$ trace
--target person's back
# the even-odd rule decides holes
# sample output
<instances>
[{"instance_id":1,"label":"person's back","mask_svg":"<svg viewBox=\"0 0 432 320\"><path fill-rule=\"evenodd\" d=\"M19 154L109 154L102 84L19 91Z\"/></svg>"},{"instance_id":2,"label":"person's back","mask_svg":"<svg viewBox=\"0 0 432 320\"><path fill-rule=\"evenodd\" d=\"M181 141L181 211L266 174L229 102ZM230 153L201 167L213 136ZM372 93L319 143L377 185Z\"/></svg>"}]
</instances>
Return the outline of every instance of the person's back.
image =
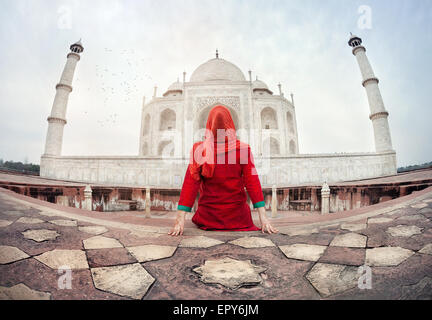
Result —
<instances>
[{"instance_id":1,"label":"person's back","mask_svg":"<svg viewBox=\"0 0 432 320\"><path fill-rule=\"evenodd\" d=\"M192 149L190 163L186 172L178 205L179 211L176 224L170 234L174 235L183 234L184 212L190 212L193 206L198 192L199 192L198 209L191 220L200 228L206 230L247 231L261 230L255 226L252 220L250 207L247 202L246 188L254 207L259 209L261 224L265 226L267 232L278 232L270 224L265 215L263 194L260 183L254 164L250 146L236 139L235 128L230 114L227 108L218 105L210 111L207 123L206 139L202 142L196 143ZM215 143L214 137L219 130L223 130L224 134L221 140L219 133Z\"/></svg>"}]
</instances>

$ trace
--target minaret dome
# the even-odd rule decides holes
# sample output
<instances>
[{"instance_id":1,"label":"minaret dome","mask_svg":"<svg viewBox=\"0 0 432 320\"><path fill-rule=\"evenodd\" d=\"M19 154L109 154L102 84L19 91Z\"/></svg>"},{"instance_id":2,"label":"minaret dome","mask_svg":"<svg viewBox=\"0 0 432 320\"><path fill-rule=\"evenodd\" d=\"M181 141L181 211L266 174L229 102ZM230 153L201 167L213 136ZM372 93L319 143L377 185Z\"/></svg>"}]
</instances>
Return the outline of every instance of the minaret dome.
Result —
<instances>
[{"instance_id":1,"label":"minaret dome","mask_svg":"<svg viewBox=\"0 0 432 320\"><path fill-rule=\"evenodd\" d=\"M355 35L354 36L351 32L351 36L348 42L349 46L353 47L354 48L360 46L362 43L362 39L359 37Z\"/></svg>"},{"instance_id":2,"label":"minaret dome","mask_svg":"<svg viewBox=\"0 0 432 320\"><path fill-rule=\"evenodd\" d=\"M81 38L79 41L71 45L70 48L71 52L73 52L79 54L83 52L84 50L84 48L81 42Z\"/></svg>"}]
</instances>

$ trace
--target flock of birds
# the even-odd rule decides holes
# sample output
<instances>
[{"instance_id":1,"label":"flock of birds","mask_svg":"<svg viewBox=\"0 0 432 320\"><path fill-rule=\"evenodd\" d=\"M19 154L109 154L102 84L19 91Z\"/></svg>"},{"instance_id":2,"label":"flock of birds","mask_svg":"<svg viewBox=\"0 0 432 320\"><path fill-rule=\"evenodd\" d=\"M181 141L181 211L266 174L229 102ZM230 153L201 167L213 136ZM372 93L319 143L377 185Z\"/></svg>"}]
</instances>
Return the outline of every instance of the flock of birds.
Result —
<instances>
[{"instance_id":1,"label":"flock of birds","mask_svg":"<svg viewBox=\"0 0 432 320\"><path fill-rule=\"evenodd\" d=\"M135 50L127 50L115 51L114 49L104 48L105 53L112 62L110 67L102 65L95 65L95 74L98 83L92 83L92 87L87 87L88 93L96 88L103 97L103 108L105 117L97 119L97 124L102 127L107 126L111 126L116 123L119 118L119 114L114 112L109 113L109 110L119 110L122 105L130 103L132 101L141 101L142 97L142 92L143 82L154 80L150 74L141 71L146 69L146 63L148 65L150 59L142 58L142 53L137 54ZM88 115L87 110L83 114ZM116 67L114 72L112 66Z\"/></svg>"}]
</instances>

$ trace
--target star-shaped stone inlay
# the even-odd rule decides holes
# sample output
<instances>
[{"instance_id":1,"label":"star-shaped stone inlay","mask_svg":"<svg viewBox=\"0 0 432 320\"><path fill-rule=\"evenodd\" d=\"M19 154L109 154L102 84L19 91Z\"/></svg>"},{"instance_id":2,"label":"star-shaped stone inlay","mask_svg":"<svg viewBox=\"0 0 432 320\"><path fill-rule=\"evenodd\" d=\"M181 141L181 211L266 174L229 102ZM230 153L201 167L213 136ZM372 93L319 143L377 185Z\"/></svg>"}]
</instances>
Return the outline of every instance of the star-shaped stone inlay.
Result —
<instances>
[{"instance_id":1,"label":"star-shaped stone inlay","mask_svg":"<svg viewBox=\"0 0 432 320\"><path fill-rule=\"evenodd\" d=\"M16 221L17 223L32 224L37 224L45 222L46 221L37 218L25 217L21 217Z\"/></svg>"},{"instance_id":2,"label":"star-shaped stone inlay","mask_svg":"<svg viewBox=\"0 0 432 320\"><path fill-rule=\"evenodd\" d=\"M245 248L256 248L271 247L276 245L269 239L261 237L244 237L229 242L229 243Z\"/></svg>"},{"instance_id":3,"label":"star-shaped stone inlay","mask_svg":"<svg viewBox=\"0 0 432 320\"><path fill-rule=\"evenodd\" d=\"M77 226L77 222L73 220L64 220L61 219L57 220L52 220L48 222L59 226L73 227Z\"/></svg>"},{"instance_id":4,"label":"star-shaped stone inlay","mask_svg":"<svg viewBox=\"0 0 432 320\"><path fill-rule=\"evenodd\" d=\"M290 245L278 246L284 254L288 258L300 260L310 261L314 262L319 260L319 259L327 248L327 246L318 245L302 244L294 244Z\"/></svg>"},{"instance_id":5,"label":"star-shaped stone inlay","mask_svg":"<svg viewBox=\"0 0 432 320\"><path fill-rule=\"evenodd\" d=\"M104 233L108 231L108 230L106 227L102 226L83 226L78 228L79 231L95 235L99 235Z\"/></svg>"},{"instance_id":6,"label":"star-shaped stone inlay","mask_svg":"<svg viewBox=\"0 0 432 320\"><path fill-rule=\"evenodd\" d=\"M355 233L348 233L346 234L338 235L334 238L330 244L330 246L347 247L358 248L362 248L366 247L367 238L366 236Z\"/></svg>"},{"instance_id":7,"label":"star-shaped stone inlay","mask_svg":"<svg viewBox=\"0 0 432 320\"><path fill-rule=\"evenodd\" d=\"M202 282L210 284L220 284L230 289L236 289L242 286L258 285L263 282L260 273L264 272L268 268L252 264L251 260L236 260L229 257L222 258L224 259L210 260L206 260L204 265L193 269L193 271L199 274Z\"/></svg>"},{"instance_id":8,"label":"star-shaped stone inlay","mask_svg":"<svg viewBox=\"0 0 432 320\"><path fill-rule=\"evenodd\" d=\"M389 234L394 237L410 237L417 234L421 234L422 230L423 229L416 226L401 225L399 225L395 227L390 227L385 231Z\"/></svg>"},{"instance_id":9,"label":"star-shaped stone inlay","mask_svg":"<svg viewBox=\"0 0 432 320\"><path fill-rule=\"evenodd\" d=\"M43 263L49 267L53 269L58 269L61 267L67 267L72 270L77 269L85 269L89 268L84 250L67 250L55 249L44 253L38 256L34 257L37 260Z\"/></svg>"},{"instance_id":10,"label":"star-shaped stone inlay","mask_svg":"<svg viewBox=\"0 0 432 320\"><path fill-rule=\"evenodd\" d=\"M33 240L37 242L41 242L49 240L54 240L61 235L54 230L42 229L38 229L36 230L28 230L22 233L25 238Z\"/></svg>"},{"instance_id":11,"label":"star-shaped stone inlay","mask_svg":"<svg viewBox=\"0 0 432 320\"><path fill-rule=\"evenodd\" d=\"M6 287L0 286L0 300L50 300L51 294L47 292L43 292L34 290L21 283L10 287Z\"/></svg>"},{"instance_id":12,"label":"star-shaped stone inlay","mask_svg":"<svg viewBox=\"0 0 432 320\"><path fill-rule=\"evenodd\" d=\"M142 246L128 247L126 248L140 263L155 260L171 257L174 253L177 248L173 246L151 245L144 245Z\"/></svg>"},{"instance_id":13,"label":"star-shaped stone inlay","mask_svg":"<svg viewBox=\"0 0 432 320\"><path fill-rule=\"evenodd\" d=\"M105 291L119 295L136 299L142 299L152 284L156 280L138 263L133 264L109 267L91 268L91 274L96 288Z\"/></svg>"},{"instance_id":14,"label":"star-shaped stone inlay","mask_svg":"<svg viewBox=\"0 0 432 320\"><path fill-rule=\"evenodd\" d=\"M310 282L319 292L319 293L325 297L354 288L358 285L358 267L323 263L316 263L306 276L306 277Z\"/></svg>"},{"instance_id":15,"label":"star-shaped stone inlay","mask_svg":"<svg viewBox=\"0 0 432 320\"><path fill-rule=\"evenodd\" d=\"M24 259L30 257L26 253L22 251L18 248L11 246L7 246L1 245L0 248L0 264L6 264L12 262L13 262Z\"/></svg>"},{"instance_id":16,"label":"star-shaped stone inlay","mask_svg":"<svg viewBox=\"0 0 432 320\"><path fill-rule=\"evenodd\" d=\"M413 251L399 247L377 247L379 248L367 249L366 252L366 260L365 264L369 266L396 266L398 265L413 255L414 253Z\"/></svg>"},{"instance_id":17,"label":"star-shaped stone inlay","mask_svg":"<svg viewBox=\"0 0 432 320\"><path fill-rule=\"evenodd\" d=\"M211 238L203 236L194 236L196 237L186 238L182 239L181 243L179 245L180 247L197 248L206 248L210 247L224 243L224 242Z\"/></svg>"},{"instance_id":18,"label":"star-shaped stone inlay","mask_svg":"<svg viewBox=\"0 0 432 320\"><path fill-rule=\"evenodd\" d=\"M102 236L95 236L90 238L83 240L84 248L87 249L96 249L115 248L119 248L123 247L121 243L117 240L113 238L110 238Z\"/></svg>"}]
</instances>

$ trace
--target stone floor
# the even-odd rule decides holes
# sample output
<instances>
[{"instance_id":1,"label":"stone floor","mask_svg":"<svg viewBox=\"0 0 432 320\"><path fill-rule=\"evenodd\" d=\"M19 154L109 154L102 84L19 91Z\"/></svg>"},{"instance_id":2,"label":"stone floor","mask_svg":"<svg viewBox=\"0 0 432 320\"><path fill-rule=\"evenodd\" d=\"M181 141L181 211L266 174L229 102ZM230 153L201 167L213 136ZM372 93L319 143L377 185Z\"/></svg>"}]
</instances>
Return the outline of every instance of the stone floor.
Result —
<instances>
[{"instance_id":1,"label":"stone floor","mask_svg":"<svg viewBox=\"0 0 432 320\"><path fill-rule=\"evenodd\" d=\"M184 236L174 238L167 234L173 219L152 219L140 217L123 219L104 213L94 213L47 203L0 189L0 299L263 299L432 299L432 187L405 197L372 206L365 209L306 220L272 220L281 233L272 235L264 235L259 232L207 232L197 229L188 221Z\"/></svg>"}]
</instances>

